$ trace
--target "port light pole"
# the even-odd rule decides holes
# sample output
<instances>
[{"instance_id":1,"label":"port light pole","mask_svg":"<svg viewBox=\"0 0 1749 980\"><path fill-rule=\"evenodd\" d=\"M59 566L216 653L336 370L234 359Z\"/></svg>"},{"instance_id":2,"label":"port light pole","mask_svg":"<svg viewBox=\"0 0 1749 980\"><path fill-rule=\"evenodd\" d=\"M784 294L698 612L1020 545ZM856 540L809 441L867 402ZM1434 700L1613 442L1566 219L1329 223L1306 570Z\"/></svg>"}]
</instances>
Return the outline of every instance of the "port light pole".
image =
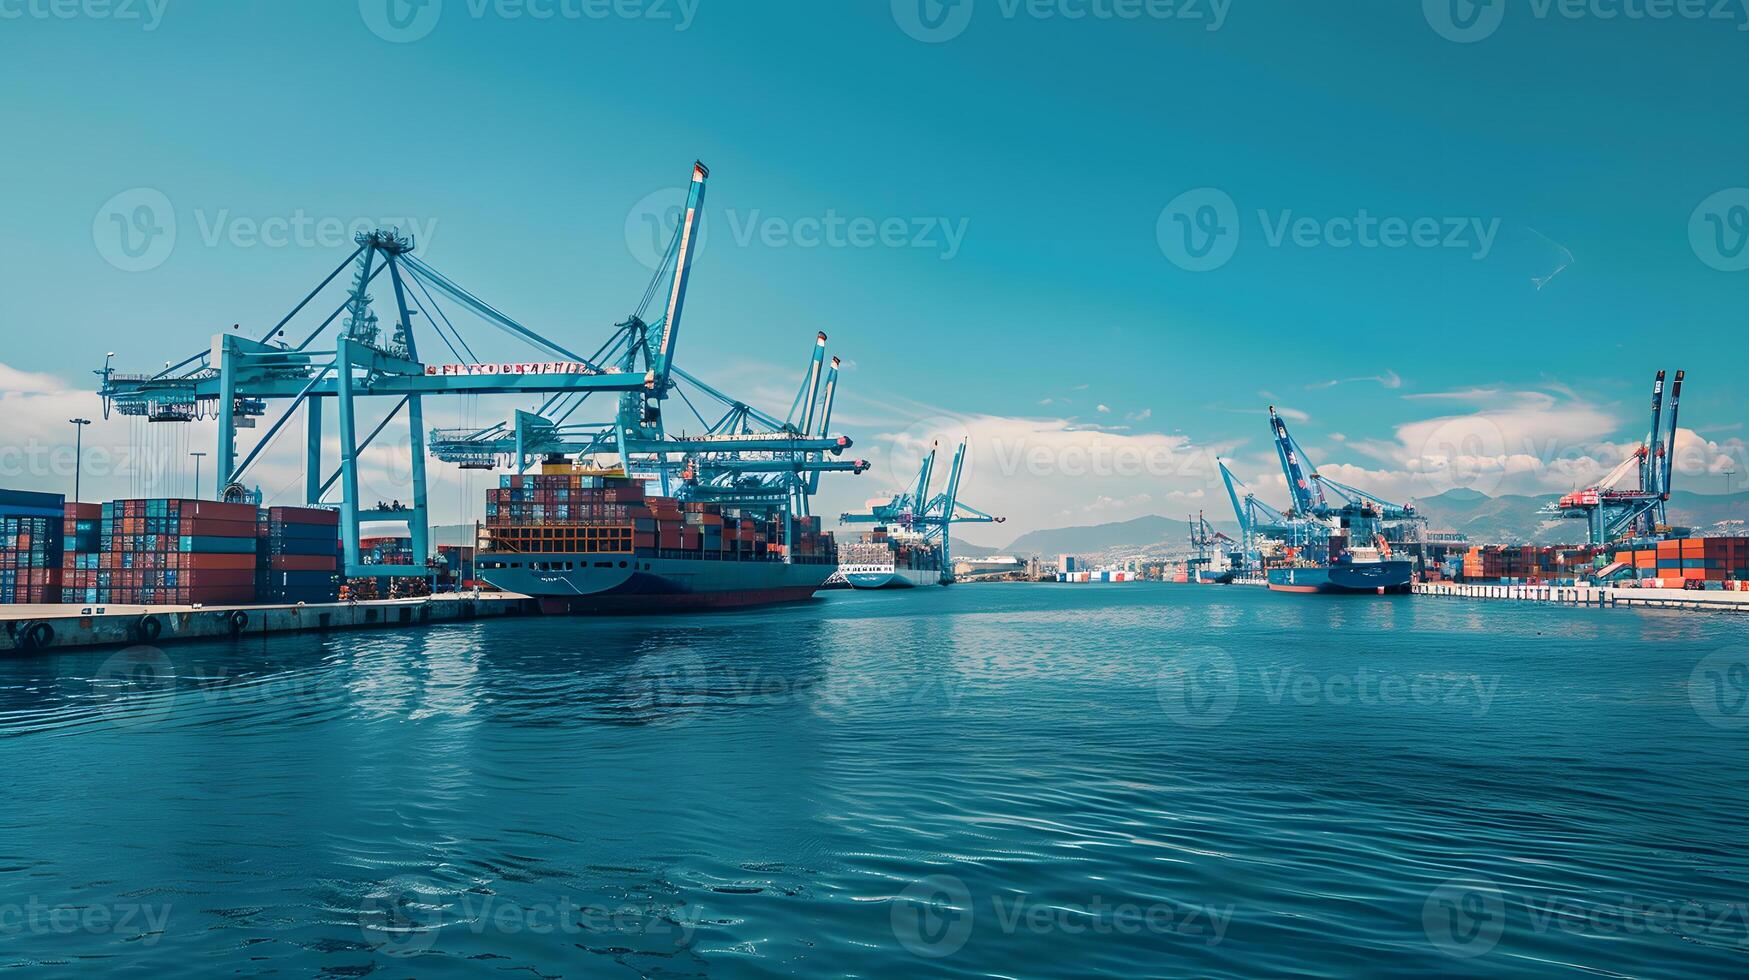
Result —
<instances>
[{"instance_id":1,"label":"port light pole","mask_svg":"<svg viewBox=\"0 0 1749 980\"><path fill-rule=\"evenodd\" d=\"M76 437L75 460L75 484L74 503L80 502L82 467L82 433L85 426L91 424L91 420L83 418L73 418L68 421L75 426Z\"/></svg>"}]
</instances>

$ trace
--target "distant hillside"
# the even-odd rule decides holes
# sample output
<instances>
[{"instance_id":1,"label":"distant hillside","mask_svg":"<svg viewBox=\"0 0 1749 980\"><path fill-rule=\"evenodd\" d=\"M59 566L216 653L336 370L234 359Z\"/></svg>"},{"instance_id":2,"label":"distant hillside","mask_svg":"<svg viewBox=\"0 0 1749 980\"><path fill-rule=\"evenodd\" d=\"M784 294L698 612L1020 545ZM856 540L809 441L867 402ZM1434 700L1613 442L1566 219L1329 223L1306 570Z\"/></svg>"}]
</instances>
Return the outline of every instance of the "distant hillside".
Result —
<instances>
[{"instance_id":1,"label":"distant hillside","mask_svg":"<svg viewBox=\"0 0 1749 980\"><path fill-rule=\"evenodd\" d=\"M1174 550L1188 550L1189 523L1156 515L1151 515L1127 521L1035 531L1023 535L1003 550L1018 556L1040 555L1049 557L1065 554L1084 556L1114 551L1141 551L1163 545ZM1236 526L1231 522L1210 522L1218 529L1236 537Z\"/></svg>"},{"instance_id":2,"label":"distant hillside","mask_svg":"<svg viewBox=\"0 0 1749 980\"><path fill-rule=\"evenodd\" d=\"M1584 522L1564 520L1537 513L1553 496L1504 495L1495 497L1470 489L1458 488L1433 497L1417 499L1413 503L1428 519L1430 528L1456 530L1467 534L1472 541L1498 543L1529 542L1557 543L1584 541L1586 534Z\"/></svg>"},{"instance_id":3,"label":"distant hillside","mask_svg":"<svg viewBox=\"0 0 1749 980\"><path fill-rule=\"evenodd\" d=\"M1554 518L1537 512L1558 495L1504 495L1494 498L1473 490L1457 489L1434 497L1417 500L1414 504L1428 516L1431 528L1451 528L1468 534L1472 541L1495 543L1532 542L1539 543L1574 543L1586 540L1587 529L1583 520ZM1749 493L1709 495L1680 490L1673 493L1668 508L1671 523L1709 531L1716 522L1727 520L1749 520Z\"/></svg>"}]
</instances>

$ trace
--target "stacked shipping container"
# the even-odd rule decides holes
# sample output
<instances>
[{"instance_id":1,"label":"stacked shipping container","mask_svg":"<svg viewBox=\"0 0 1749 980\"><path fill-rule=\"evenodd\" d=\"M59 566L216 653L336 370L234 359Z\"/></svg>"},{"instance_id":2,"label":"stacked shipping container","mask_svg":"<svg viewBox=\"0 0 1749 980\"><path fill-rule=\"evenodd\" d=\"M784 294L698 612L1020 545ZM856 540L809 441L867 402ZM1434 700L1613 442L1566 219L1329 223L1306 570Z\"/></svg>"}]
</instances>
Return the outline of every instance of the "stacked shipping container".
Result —
<instances>
[{"instance_id":1,"label":"stacked shipping container","mask_svg":"<svg viewBox=\"0 0 1749 980\"><path fill-rule=\"evenodd\" d=\"M1582 578L1593 568L1599 549L1586 546L1489 546L1470 547L1464 559L1463 572L1465 579L1478 580L1514 579L1533 580Z\"/></svg>"},{"instance_id":2,"label":"stacked shipping container","mask_svg":"<svg viewBox=\"0 0 1749 980\"><path fill-rule=\"evenodd\" d=\"M339 587L338 513L320 508L257 508L252 505L169 498L121 500L101 504L66 503L60 495L0 490L0 603L163 604L336 601Z\"/></svg>"},{"instance_id":3,"label":"stacked shipping container","mask_svg":"<svg viewBox=\"0 0 1749 980\"><path fill-rule=\"evenodd\" d=\"M1635 577L1645 579L1653 578L1683 582L1717 582L1749 580L1749 538L1691 538L1660 541L1651 546L1619 551L1614 554L1614 560L1634 569Z\"/></svg>"},{"instance_id":4,"label":"stacked shipping container","mask_svg":"<svg viewBox=\"0 0 1749 980\"><path fill-rule=\"evenodd\" d=\"M0 603L55 603L60 600L62 584L64 499L61 495L19 491L0 491Z\"/></svg>"},{"instance_id":5,"label":"stacked shipping container","mask_svg":"<svg viewBox=\"0 0 1749 980\"><path fill-rule=\"evenodd\" d=\"M564 473L501 477L501 487L487 491L486 526L491 550L525 553L611 553L720 560L777 560L785 557L785 523L781 514L647 495L642 481L613 476ZM794 562L836 562L833 539L822 532L819 517L795 517Z\"/></svg>"},{"instance_id":6,"label":"stacked shipping container","mask_svg":"<svg viewBox=\"0 0 1749 980\"><path fill-rule=\"evenodd\" d=\"M261 601L274 603L337 602L340 587L338 515L335 511L317 508L272 507L261 511L258 522L257 592Z\"/></svg>"},{"instance_id":7,"label":"stacked shipping container","mask_svg":"<svg viewBox=\"0 0 1749 980\"><path fill-rule=\"evenodd\" d=\"M465 588L475 581L474 562L475 549L470 546L439 545L437 549L439 561L437 572L439 584L451 588Z\"/></svg>"},{"instance_id":8,"label":"stacked shipping container","mask_svg":"<svg viewBox=\"0 0 1749 980\"><path fill-rule=\"evenodd\" d=\"M102 505L95 503L69 503L64 506L63 533L64 548L62 559L62 593L59 601L69 603L95 603L98 598L97 582L101 558L101 529Z\"/></svg>"},{"instance_id":9,"label":"stacked shipping container","mask_svg":"<svg viewBox=\"0 0 1749 980\"><path fill-rule=\"evenodd\" d=\"M96 602L139 604L248 603L255 600L257 552L257 513L254 505L168 498L109 501L103 505Z\"/></svg>"}]
</instances>

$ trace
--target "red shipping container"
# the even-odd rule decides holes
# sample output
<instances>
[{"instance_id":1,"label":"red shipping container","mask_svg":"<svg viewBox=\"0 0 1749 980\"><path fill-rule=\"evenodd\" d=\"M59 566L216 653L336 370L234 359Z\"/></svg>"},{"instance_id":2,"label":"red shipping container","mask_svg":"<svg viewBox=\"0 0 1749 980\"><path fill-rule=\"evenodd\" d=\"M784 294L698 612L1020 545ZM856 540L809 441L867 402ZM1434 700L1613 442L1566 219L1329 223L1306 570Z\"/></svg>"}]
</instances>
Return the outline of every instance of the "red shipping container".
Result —
<instances>
[{"instance_id":1,"label":"red shipping container","mask_svg":"<svg viewBox=\"0 0 1749 980\"><path fill-rule=\"evenodd\" d=\"M186 536L255 537L257 533L257 526L253 519L246 522L212 518L184 518L180 523L180 534Z\"/></svg>"},{"instance_id":2,"label":"red shipping container","mask_svg":"<svg viewBox=\"0 0 1749 980\"><path fill-rule=\"evenodd\" d=\"M257 508L251 504L228 503L202 500L182 500L179 514L185 519L192 517L196 518L235 522L246 522L253 525L257 519L258 513Z\"/></svg>"},{"instance_id":3,"label":"red shipping container","mask_svg":"<svg viewBox=\"0 0 1749 980\"><path fill-rule=\"evenodd\" d=\"M337 511L321 508L273 507L268 509L269 520L277 522L337 526L339 522L339 515Z\"/></svg>"},{"instance_id":4,"label":"red shipping container","mask_svg":"<svg viewBox=\"0 0 1749 980\"><path fill-rule=\"evenodd\" d=\"M183 567L194 570L253 570L256 566L256 557L251 554L187 554L175 556L179 559L175 567Z\"/></svg>"}]
</instances>

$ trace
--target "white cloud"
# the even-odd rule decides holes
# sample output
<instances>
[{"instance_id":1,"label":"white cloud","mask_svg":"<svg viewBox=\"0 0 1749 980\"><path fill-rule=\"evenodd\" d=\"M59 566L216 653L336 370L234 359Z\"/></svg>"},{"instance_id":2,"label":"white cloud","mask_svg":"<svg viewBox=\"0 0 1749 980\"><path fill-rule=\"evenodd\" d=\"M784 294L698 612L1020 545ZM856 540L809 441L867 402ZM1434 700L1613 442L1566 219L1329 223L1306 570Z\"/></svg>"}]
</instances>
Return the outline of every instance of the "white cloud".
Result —
<instances>
[{"instance_id":1,"label":"white cloud","mask_svg":"<svg viewBox=\"0 0 1749 980\"><path fill-rule=\"evenodd\" d=\"M1211 447L1194 446L1187 436L1131 432L1082 424L1060 418L1026 418L986 415L957 416L942 414L869 437L857 451L877 463L873 472L854 482L856 500L873 495L874 486L901 487L915 477L919 458L936 444L945 458L963 437L969 441L968 459L962 479L961 496L966 503L1008 518L1004 526L966 525L955 529L958 536L977 543L1001 546L1029 530L1061 526L1065 515L1096 514L1099 521L1126 520L1153 513L1150 504L1175 491L1190 494L1219 484ZM947 475L943 466L936 481L938 490ZM843 511L820 506L816 512L836 514Z\"/></svg>"},{"instance_id":2,"label":"white cloud","mask_svg":"<svg viewBox=\"0 0 1749 980\"><path fill-rule=\"evenodd\" d=\"M1096 410L1100 413L1105 414L1109 414L1111 411L1110 407L1104 404L1100 404L1096 406Z\"/></svg>"},{"instance_id":3,"label":"white cloud","mask_svg":"<svg viewBox=\"0 0 1749 980\"><path fill-rule=\"evenodd\" d=\"M1394 390L1402 387L1402 380L1396 372L1386 369L1383 374L1342 379L1334 379L1308 385L1308 389L1324 389L1331 388L1344 384L1360 382L1370 382L1375 383L1386 389Z\"/></svg>"}]
</instances>

